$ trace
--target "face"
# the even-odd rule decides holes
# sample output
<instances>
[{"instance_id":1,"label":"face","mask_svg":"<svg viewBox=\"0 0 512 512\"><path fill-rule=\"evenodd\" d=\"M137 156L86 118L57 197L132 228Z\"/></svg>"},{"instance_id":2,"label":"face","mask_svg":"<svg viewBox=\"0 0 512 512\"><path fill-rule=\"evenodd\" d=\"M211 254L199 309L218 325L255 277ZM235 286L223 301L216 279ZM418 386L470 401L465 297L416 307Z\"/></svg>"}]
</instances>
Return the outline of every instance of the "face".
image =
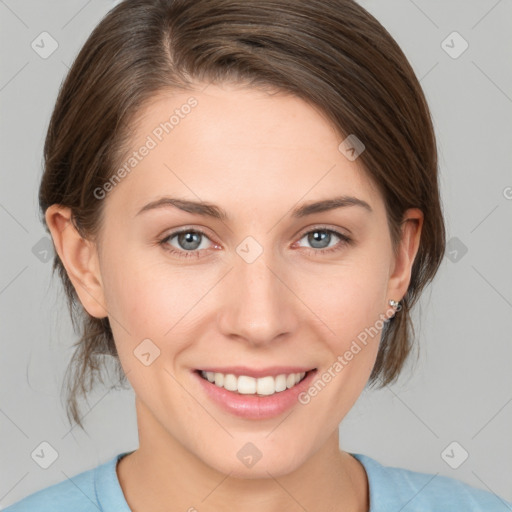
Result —
<instances>
[{"instance_id":1,"label":"face","mask_svg":"<svg viewBox=\"0 0 512 512\"><path fill-rule=\"evenodd\" d=\"M117 180L96 193L105 207L97 257L98 288L89 290L108 312L120 361L137 397L139 429L155 449L175 441L208 466L232 475L250 478L288 473L314 454L331 437L364 388L375 362L383 320L390 316L389 298L399 300L406 293L411 261L394 259L383 199L356 160L350 161L338 148L343 139L317 110L295 97L236 86L209 86L203 90L157 96L140 114L132 146ZM304 380L283 391L268 395L284 378L263 379L267 376L306 372ZM357 198L334 208L300 208L342 196ZM244 455L254 455L257 448L263 459L253 467L239 463ZM225 374L212 384L198 374L204 369ZM83 291L76 288L90 313L103 317ZM210 209L191 208L187 201L207 203ZM223 389L233 384L230 369L242 393ZM239 375L259 376L263 382L244 378L241 385ZM253 381L259 394L250 391Z\"/></svg>"}]
</instances>

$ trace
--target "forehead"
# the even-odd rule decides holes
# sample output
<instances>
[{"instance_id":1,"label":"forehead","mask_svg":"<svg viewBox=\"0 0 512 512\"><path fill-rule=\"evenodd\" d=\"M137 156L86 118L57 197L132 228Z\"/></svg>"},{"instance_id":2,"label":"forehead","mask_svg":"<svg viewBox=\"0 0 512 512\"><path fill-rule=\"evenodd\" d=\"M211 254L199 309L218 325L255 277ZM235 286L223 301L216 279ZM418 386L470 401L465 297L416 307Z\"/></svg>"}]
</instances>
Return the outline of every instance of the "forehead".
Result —
<instances>
[{"instance_id":1,"label":"forehead","mask_svg":"<svg viewBox=\"0 0 512 512\"><path fill-rule=\"evenodd\" d=\"M209 85L203 90L168 92L154 96L140 111L134 121L130 148L119 167L125 167L125 177L113 191L113 196L123 196L135 209L160 195L170 194L195 199L202 199L239 208L250 208L259 204L273 205L280 204L282 208L300 201L339 195L354 195L372 204L380 201L379 195L358 160L351 161L338 149L343 138L320 111L297 97L282 93L270 94L262 90L234 85Z\"/></svg>"}]
</instances>

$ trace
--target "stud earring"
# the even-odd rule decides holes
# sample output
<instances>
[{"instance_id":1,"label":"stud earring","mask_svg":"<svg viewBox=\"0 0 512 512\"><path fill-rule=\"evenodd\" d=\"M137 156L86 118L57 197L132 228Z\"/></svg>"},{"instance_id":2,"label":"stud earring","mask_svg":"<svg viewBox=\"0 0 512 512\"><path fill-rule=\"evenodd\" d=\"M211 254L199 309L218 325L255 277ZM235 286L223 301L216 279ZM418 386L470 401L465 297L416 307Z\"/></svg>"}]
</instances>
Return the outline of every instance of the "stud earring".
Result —
<instances>
[{"instance_id":1,"label":"stud earring","mask_svg":"<svg viewBox=\"0 0 512 512\"><path fill-rule=\"evenodd\" d=\"M400 301L390 300L389 301L389 305L395 309L398 309L399 304L400 306Z\"/></svg>"}]
</instances>

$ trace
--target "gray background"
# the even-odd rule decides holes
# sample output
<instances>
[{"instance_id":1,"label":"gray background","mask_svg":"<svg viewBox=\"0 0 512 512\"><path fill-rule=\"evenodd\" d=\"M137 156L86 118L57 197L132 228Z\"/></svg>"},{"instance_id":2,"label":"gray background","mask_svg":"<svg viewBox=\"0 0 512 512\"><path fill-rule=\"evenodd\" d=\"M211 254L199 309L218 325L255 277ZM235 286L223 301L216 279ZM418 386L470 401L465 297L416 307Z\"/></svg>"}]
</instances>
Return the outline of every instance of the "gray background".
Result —
<instances>
[{"instance_id":1,"label":"gray background","mask_svg":"<svg viewBox=\"0 0 512 512\"><path fill-rule=\"evenodd\" d=\"M402 47L421 81L431 108L438 137L442 195L449 241L448 250L434 284L428 288L414 314L420 352L417 364L412 356L398 383L381 391L365 391L340 427L342 449L367 454L384 464L453 477L512 500L512 342L512 179L511 166L512 58L512 1L361 0L361 4L377 17ZM61 383L74 339L58 280L51 281L51 263L45 260L45 233L38 219L37 194L45 132L60 84L77 52L100 19L116 2L103 0L33 1L0 0L1 75L0 80L2 166L0 196L1 254L0 289L1 333L1 452L0 505L4 507L30 493L102 463L119 452L135 449L138 444L133 390L109 392L100 386L92 394L84 411L87 433L68 425L60 399ZM42 469L30 456L43 441L51 444L60 456L48 469ZM43 59L30 45L45 30L59 43L55 53ZM470 44L466 51L454 58L463 41L449 36L455 30ZM464 449L470 455L456 470L446 463L461 462Z\"/></svg>"}]
</instances>

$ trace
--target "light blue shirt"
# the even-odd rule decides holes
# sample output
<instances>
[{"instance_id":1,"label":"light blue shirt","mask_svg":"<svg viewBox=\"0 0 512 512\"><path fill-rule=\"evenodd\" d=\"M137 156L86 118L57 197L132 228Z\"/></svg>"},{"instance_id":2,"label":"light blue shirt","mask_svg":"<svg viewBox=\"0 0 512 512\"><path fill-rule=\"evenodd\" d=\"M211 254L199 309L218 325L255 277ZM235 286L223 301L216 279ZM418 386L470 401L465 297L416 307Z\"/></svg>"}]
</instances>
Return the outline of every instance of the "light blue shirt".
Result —
<instances>
[{"instance_id":1,"label":"light blue shirt","mask_svg":"<svg viewBox=\"0 0 512 512\"><path fill-rule=\"evenodd\" d=\"M368 475L371 512L512 512L512 502L508 502L493 493L476 488L452 478L438 475L417 472L395 467L384 466L369 456L352 453L362 463ZM124 452L95 468L82 472L74 477L36 492L6 508L5 512L131 512L125 498L116 473L116 464L121 457L132 452Z\"/></svg>"}]
</instances>

